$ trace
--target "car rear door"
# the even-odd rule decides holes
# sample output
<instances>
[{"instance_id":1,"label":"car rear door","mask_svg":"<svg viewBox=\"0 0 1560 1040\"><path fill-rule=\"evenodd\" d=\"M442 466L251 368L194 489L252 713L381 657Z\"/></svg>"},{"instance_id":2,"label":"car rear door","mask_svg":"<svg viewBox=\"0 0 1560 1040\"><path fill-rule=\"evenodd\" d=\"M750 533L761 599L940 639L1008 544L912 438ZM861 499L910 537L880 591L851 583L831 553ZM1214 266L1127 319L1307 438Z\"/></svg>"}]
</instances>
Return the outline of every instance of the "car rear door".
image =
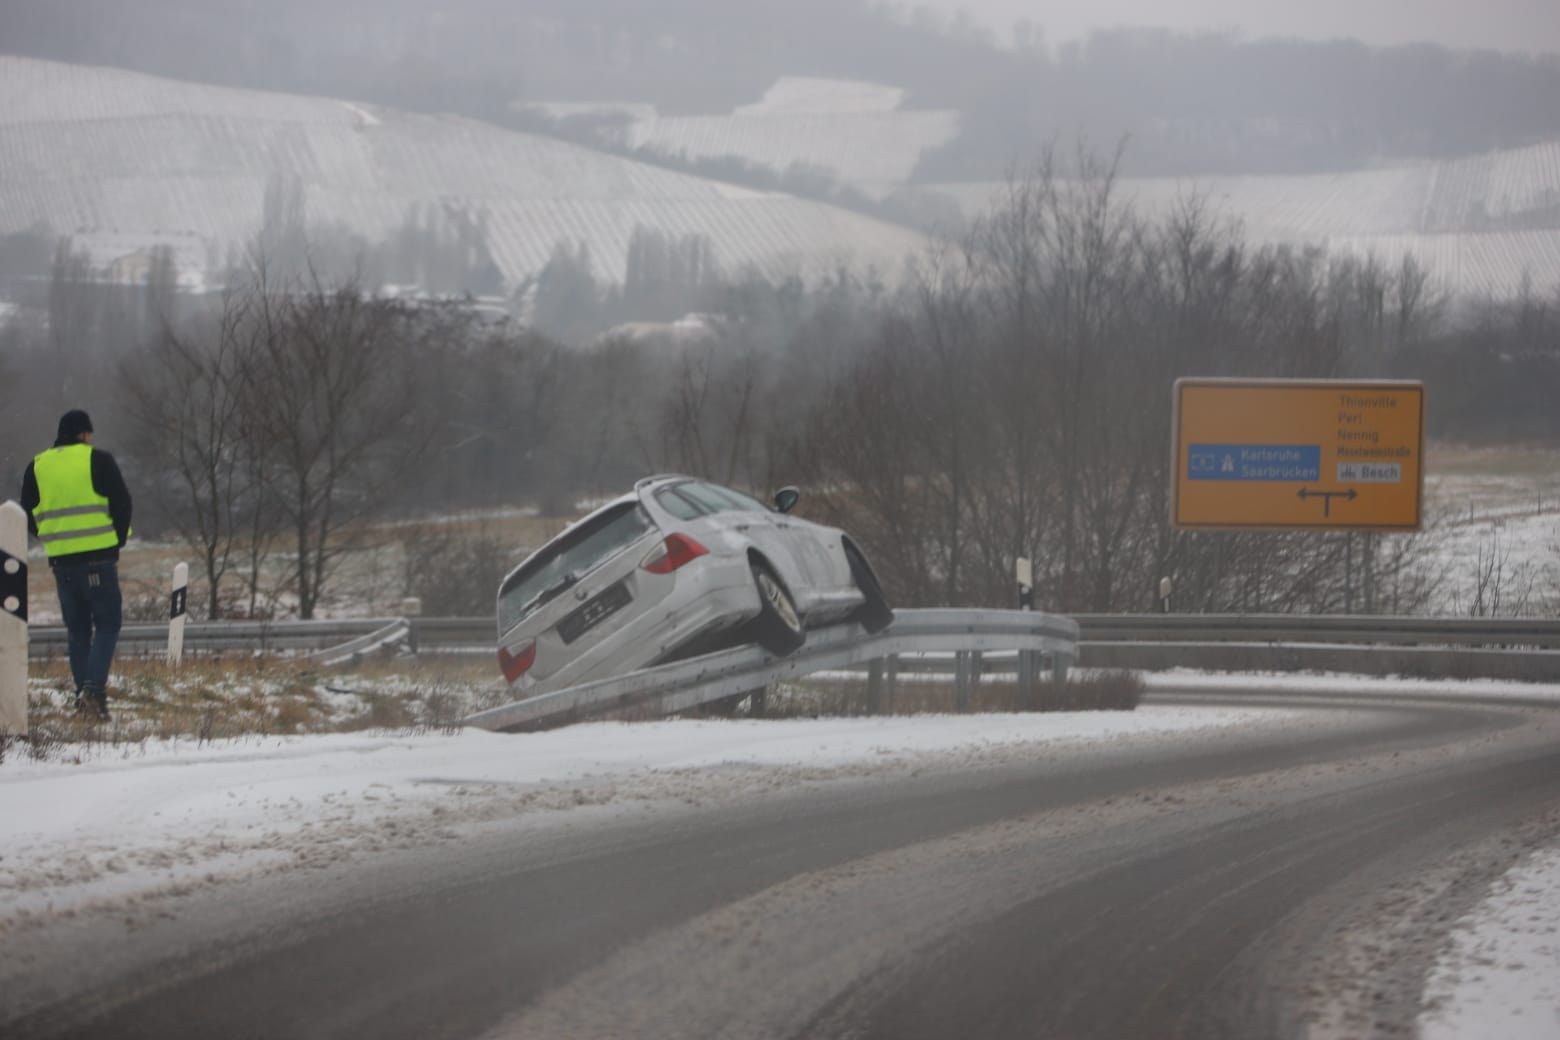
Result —
<instances>
[{"instance_id":1,"label":"car rear door","mask_svg":"<svg viewBox=\"0 0 1560 1040\"><path fill-rule=\"evenodd\" d=\"M781 530L774 521L780 516L755 499L727 488L701 481L691 480L676 486L676 490L709 512L708 522L718 523L739 538L750 543L771 562L803 612L813 600L815 583L808 564L787 532Z\"/></svg>"}]
</instances>

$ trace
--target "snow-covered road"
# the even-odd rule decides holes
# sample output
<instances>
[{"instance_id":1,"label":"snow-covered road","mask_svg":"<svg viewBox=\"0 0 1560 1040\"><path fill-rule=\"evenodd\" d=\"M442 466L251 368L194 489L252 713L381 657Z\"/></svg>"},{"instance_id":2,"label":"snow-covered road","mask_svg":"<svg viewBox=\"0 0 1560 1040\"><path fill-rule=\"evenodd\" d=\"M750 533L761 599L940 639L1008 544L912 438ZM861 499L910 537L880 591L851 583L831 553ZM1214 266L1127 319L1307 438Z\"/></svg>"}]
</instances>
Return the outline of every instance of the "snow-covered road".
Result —
<instances>
[{"instance_id":1,"label":"snow-covered road","mask_svg":"<svg viewBox=\"0 0 1560 1040\"><path fill-rule=\"evenodd\" d=\"M248 739L216 744L165 742L87 746L68 760L30 761L13 753L0 767L0 939L7 950L80 914L114 911L132 922L139 910L168 898L277 873L452 840L469 828L530 813L625 813L655 802L719 800L722 770L741 767L745 789L881 776L931 763L981 762L1049 747L1164 741L1250 726L1304 726L1313 713L1288 708L1145 706L1131 713L903 717L774 721L677 721L631 724L599 723L516 737L469 731L451 735L370 734ZM1560 846L1529 857L1459 929L1430 981L1422 1030L1433 1038L1560 1035ZM1441 697L1560 698L1560 687L1483 683L1386 682L1345 679L1171 675L1149 676L1150 690L1297 689Z\"/></svg>"}]
</instances>

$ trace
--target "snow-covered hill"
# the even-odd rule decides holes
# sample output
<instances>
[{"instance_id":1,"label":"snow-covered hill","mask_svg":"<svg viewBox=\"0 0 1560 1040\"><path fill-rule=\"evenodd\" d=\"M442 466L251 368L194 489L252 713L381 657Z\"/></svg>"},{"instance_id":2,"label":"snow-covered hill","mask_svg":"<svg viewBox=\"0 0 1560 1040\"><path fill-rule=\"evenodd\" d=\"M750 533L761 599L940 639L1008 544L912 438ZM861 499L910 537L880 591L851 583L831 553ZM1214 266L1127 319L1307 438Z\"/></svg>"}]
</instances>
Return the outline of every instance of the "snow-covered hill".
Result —
<instances>
[{"instance_id":1,"label":"snow-covered hill","mask_svg":"<svg viewBox=\"0 0 1560 1040\"><path fill-rule=\"evenodd\" d=\"M957 111L903 109L903 90L859 82L789 77L777 81L760 102L721 116L688 116L642 115L627 128L624 143L631 147L695 159L734 157L781 173L796 163L828 171L842 183L878 199L891 194L908 180L925 153L951 142L960 130Z\"/></svg>"},{"instance_id":2,"label":"snow-covered hill","mask_svg":"<svg viewBox=\"0 0 1560 1040\"><path fill-rule=\"evenodd\" d=\"M19 231L41 222L92 250L94 239L170 242L186 264L208 262L250 241L259 228L266 185L274 176L296 177L303 187L310 221L341 224L375 242L390 236L413 204L449 203L488 217L492 257L511 284L538 271L559 241L585 242L600 277L621 281L629 238L640 225L671 235L706 234L726 270L753 267L771 278L870 266L891 277L924 241L914 232L844 210L778 193L752 191L604 154L549 138L512 132L466 118L413 114L338 101L187 84L116 70L0 56L0 232Z\"/></svg>"}]
</instances>

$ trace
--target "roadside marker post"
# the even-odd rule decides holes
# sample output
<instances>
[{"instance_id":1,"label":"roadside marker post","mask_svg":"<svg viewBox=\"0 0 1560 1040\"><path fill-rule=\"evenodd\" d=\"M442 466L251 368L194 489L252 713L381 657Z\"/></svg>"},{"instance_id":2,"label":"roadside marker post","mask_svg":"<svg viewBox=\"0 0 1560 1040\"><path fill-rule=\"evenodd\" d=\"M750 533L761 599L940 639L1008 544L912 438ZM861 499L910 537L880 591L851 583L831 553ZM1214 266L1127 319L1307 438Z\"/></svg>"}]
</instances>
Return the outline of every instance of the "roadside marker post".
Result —
<instances>
[{"instance_id":1,"label":"roadside marker post","mask_svg":"<svg viewBox=\"0 0 1560 1040\"><path fill-rule=\"evenodd\" d=\"M27 528L25 511L14 500L0 504L0 736L25 736L29 732L27 709L28 652L28 595Z\"/></svg>"},{"instance_id":2,"label":"roadside marker post","mask_svg":"<svg viewBox=\"0 0 1560 1040\"><path fill-rule=\"evenodd\" d=\"M188 574L189 570L187 562L179 562L173 570L168 639L167 661L170 665L177 666L181 664L186 620Z\"/></svg>"}]
</instances>

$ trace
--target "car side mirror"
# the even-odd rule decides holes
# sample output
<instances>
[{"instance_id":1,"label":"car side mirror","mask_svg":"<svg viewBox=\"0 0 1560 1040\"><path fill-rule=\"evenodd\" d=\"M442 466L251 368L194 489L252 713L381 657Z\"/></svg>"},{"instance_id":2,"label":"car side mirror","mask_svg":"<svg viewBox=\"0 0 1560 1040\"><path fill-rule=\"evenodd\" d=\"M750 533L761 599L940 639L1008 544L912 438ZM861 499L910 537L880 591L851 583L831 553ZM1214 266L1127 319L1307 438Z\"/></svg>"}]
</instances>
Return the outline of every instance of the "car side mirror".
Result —
<instances>
[{"instance_id":1,"label":"car side mirror","mask_svg":"<svg viewBox=\"0 0 1560 1040\"><path fill-rule=\"evenodd\" d=\"M795 507L800 497L799 489L794 486L786 486L776 492L773 499L774 505L777 511L783 514L788 513Z\"/></svg>"}]
</instances>

